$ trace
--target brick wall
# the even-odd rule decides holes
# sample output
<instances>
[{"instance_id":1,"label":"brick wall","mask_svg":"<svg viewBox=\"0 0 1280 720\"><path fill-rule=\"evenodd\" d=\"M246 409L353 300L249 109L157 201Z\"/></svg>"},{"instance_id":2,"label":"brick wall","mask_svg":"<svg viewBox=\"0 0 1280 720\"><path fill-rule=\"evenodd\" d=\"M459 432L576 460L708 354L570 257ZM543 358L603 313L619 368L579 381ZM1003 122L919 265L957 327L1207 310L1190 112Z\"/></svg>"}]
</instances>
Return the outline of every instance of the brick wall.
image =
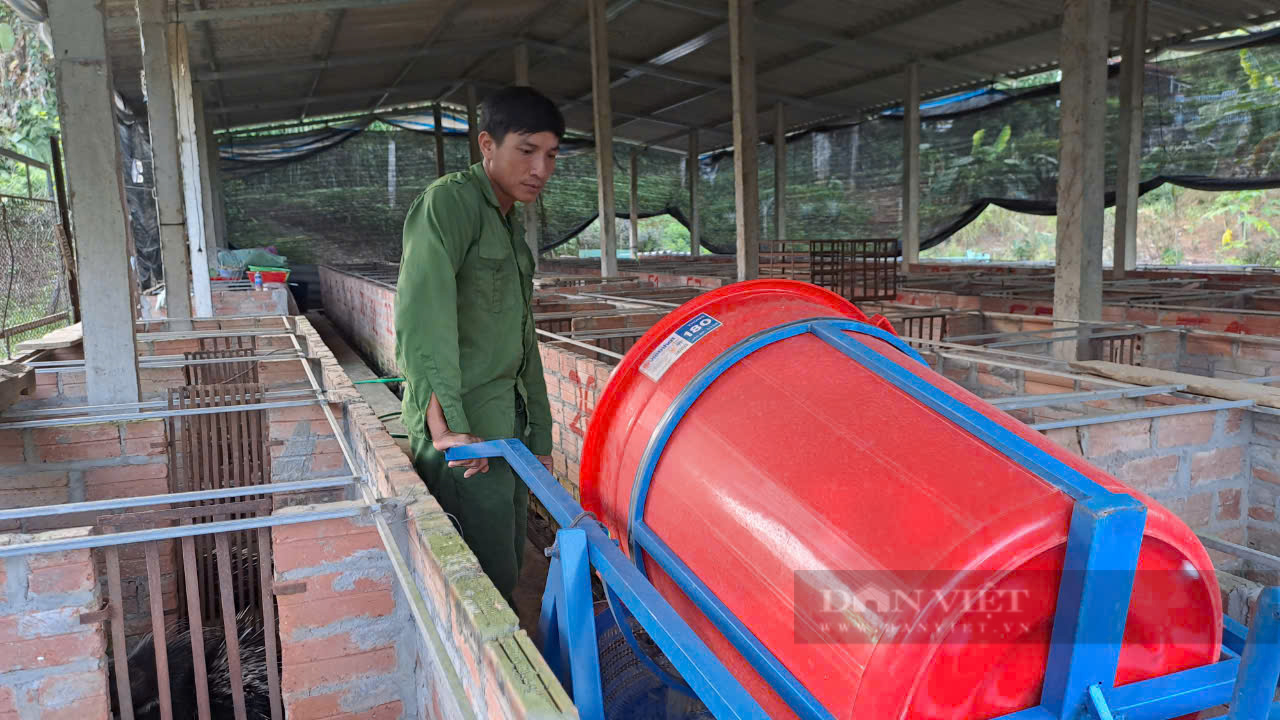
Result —
<instances>
[{"instance_id":1,"label":"brick wall","mask_svg":"<svg viewBox=\"0 0 1280 720\"><path fill-rule=\"evenodd\" d=\"M105 653L105 636L102 621L81 624L79 615L96 611L101 602L89 549L59 553L45 553L0 560L0 645L5 649L0 655L0 720L81 720L109 717L110 710ZM28 535L16 534L0 535L0 545L48 540L85 535L89 530L84 529L49 531Z\"/></svg>"},{"instance_id":2,"label":"brick wall","mask_svg":"<svg viewBox=\"0 0 1280 720\"><path fill-rule=\"evenodd\" d=\"M98 423L50 428L0 431L0 507L7 509L169 493L169 471L163 419L142 421ZM129 544L120 549L123 602L127 634L132 637L148 631L150 598L142 546ZM0 522L0 531L27 533L94 525L98 517L114 513L86 512ZM166 542L160 545L162 593L166 612L177 612L175 563L176 543ZM102 591L105 595L105 574L101 574Z\"/></svg>"},{"instance_id":3,"label":"brick wall","mask_svg":"<svg viewBox=\"0 0 1280 720\"><path fill-rule=\"evenodd\" d=\"M277 585L300 583L306 587L302 592L277 596L283 672L280 686L287 716L317 720L328 718L384 718L391 720L405 716L405 705L414 703L409 677L414 655L400 640L409 621L407 611L392 590L392 575L388 558L371 518L351 518L273 527L274 580ZM314 508L299 506L278 511L283 515Z\"/></svg>"},{"instance_id":4,"label":"brick wall","mask_svg":"<svg viewBox=\"0 0 1280 720\"><path fill-rule=\"evenodd\" d=\"M264 283L264 290L254 290L251 283L240 282L233 286L228 283L214 283L210 293L214 316L291 315L296 313L296 307L285 283ZM160 305L160 295L148 294L141 298L142 311L141 316L145 320L161 319L167 317L166 308Z\"/></svg>"},{"instance_id":5,"label":"brick wall","mask_svg":"<svg viewBox=\"0 0 1280 720\"><path fill-rule=\"evenodd\" d=\"M277 582L308 577L306 593L288 610L290 642L314 642L331 656L306 673L293 675L295 703L311 702L319 713L338 709L340 718L395 716L392 703L399 700L405 718L462 718L459 706L471 706L480 718L575 717L571 701L452 524L413 470L409 461L304 318L299 320L299 330L320 358L327 386L340 406L343 430L360 471L373 483L413 586L404 589L391 573L391 561L369 521L347 520L321 530L298 529L295 544L282 563L277 549ZM348 684L327 682L335 669L350 667L357 680ZM434 632L424 634L409 614L410 606L417 607ZM281 633L286 633L285 607L295 596L282 596ZM375 689L389 699L380 706L370 705ZM343 608L338 618L327 608L336 604ZM394 683L383 670L394 665ZM385 640L393 629L395 643Z\"/></svg>"},{"instance_id":6,"label":"brick wall","mask_svg":"<svg viewBox=\"0 0 1280 720\"><path fill-rule=\"evenodd\" d=\"M321 265L319 269L322 294L326 317L342 331L347 341L375 366L374 370L388 377L399 374L395 361L394 287L349 274L333 267Z\"/></svg>"}]
</instances>

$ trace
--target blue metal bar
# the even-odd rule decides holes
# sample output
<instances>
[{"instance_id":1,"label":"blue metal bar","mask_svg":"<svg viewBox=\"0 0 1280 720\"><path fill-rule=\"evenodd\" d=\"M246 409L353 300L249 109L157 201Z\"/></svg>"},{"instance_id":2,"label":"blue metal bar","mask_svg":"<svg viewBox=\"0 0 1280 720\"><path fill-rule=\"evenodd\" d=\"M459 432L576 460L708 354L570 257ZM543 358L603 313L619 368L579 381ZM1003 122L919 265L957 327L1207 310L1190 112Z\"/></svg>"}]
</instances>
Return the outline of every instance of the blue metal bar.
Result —
<instances>
[{"instance_id":1,"label":"blue metal bar","mask_svg":"<svg viewBox=\"0 0 1280 720\"><path fill-rule=\"evenodd\" d=\"M588 544L585 531L579 528L567 528L557 531L556 547L559 557L562 597L557 604L561 647L568 649L571 679L575 704L582 720L605 720L599 661L599 653L593 612Z\"/></svg>"},{"instance_id":2,"label":"blue metal bar","mask_svg":"<svg viewBox=\"0 0 1280 720\"><path fill-rule=\"evenodd\" d=\"M1232 659L1109 689L1104 691L1113 713L1124 720L1165 720L1227 703L1240 665L1238 659Z\"/></svg>"},{"instance_id":3,"label":"blue metal bar","mask_svg":"<svg viewBox=\"0 0 1280 720\"><path fill-rule=\"evenodd\" d=\"M561 639L559 617L559 607L563 593L559 557L552 557L549 566L539 619L539 628L541 644L540 652L563 686L568 686L570 679L568 649Z\"/></svg>"},{"instance_id":4,"label":"blue metal bar","mask_svg":"<svg viewBox=\"0 0 1280 720\"><path fill-rule=\"evenodd\" d=\"M613 590L605 585L605 591L607 607L620 633L630 648L638 661L663 682L673 689L692 697L697 696L683 680L672 675L657 665L651 657L639 645L630 626L630 616Z\"/></svg>"},{"instance_id":5,"label":"blue metal bar","mask_svg":"<svg viewBox=\"0 0 1280 720\"><path fill-rule=\"evenodd\" d=\"M675 554L645 523L641 522L632 528L641 546L658 564L779 695L798 716L815 720L832 720L833 716L776 657Z\"/></svg>"},{"instance_id":6,"label":"blue metal bar","mask_svg":"<svg viewBox=\"0 0 1280 720\"><path fill-rule=\"evenodd\" d=\"M1240 663L1240 670L1233 690L1229 720L1266 720L1271 713L1278 680L1280 680L1280 587L1268 587L1263 590L1259 598L1254 622L1249 632L1247 641Z\"/></svg>"},{"instance_id":7,"label":"blue metal bar","mask_svg":"<svg viewBox=\"0 0 1280 720\"><path fill-rule=\"evenodd\" d=\"M1110 493L1095 482L1020 436L940 390L886 356L844 334L841 328L823 323L814 323L813 333L901 390L984 442L999 452L1077 500Z\"/></svg>"},{"instance_id":8,"label":"blue metal bar","mask_svg":"<svg viewBox=\"0 0 1280 720\"><path fill-rule=\"evenodd\" d=\"M1114 717L1103 693L1100 685L1095 684L1088 687L1088 697L1094 712L1099 720L1114 720Z\"/></svg>"},{"instance_id":9,"label":"blue metal bar","mask_svg":"<svg viewBox=\"0 0 1280 720\"><path fill-rule=\"evenodd\" d=\"M580 525L586 535L591 563L606 584L615 591L629 610L711 712L718 718L741 720L749 718L768 719L767 714L652 585L609 538L597 522L585 522ZM446 454L448 461L481 457L504 457L562 527L570 527L582 509L527 448L519 440L507 439L450 448Z\"/></svg>"},{"instance_id":10,"label":"blue metal bar","mask_svg":"<svg viewBox=\"0 0 1280 720\"><path fill-rule=\"evenodd\" d=\"M1109 494L1080 501L1074 505L1053 627L1041 703L1054 717L1064 720L1076 717L1087 698L1089 686L1099 684L1105 689L1113 688L1146 517L1146 506L1129 495Z\"/></svg>"},{"instance_id":11,"label":"blue metal bar","mask_svg":"<svg viewBox=\"0 0 1280 720\"><path fill-rule=\"evenodd\" d=\"M1241 623L1228 616L1223 616L1223 631L1224 629L1223 642L1224 648L1230 650L1237 656L1243 653L1249 629Z\"/></svg>"}]
</instances>

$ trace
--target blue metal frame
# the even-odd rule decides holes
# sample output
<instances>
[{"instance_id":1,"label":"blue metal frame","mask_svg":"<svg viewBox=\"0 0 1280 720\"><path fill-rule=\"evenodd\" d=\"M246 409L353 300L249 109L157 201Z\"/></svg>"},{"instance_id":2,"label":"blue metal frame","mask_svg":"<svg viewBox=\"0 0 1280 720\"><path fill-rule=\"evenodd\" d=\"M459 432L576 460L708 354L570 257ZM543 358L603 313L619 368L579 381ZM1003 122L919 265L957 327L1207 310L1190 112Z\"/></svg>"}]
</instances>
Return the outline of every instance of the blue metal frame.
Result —
<instances>
[{"instance_id":1,"label":"blue metal frame","mask_svg":"<svg viewBox=\"0 0 1280 720\"><path fill-rule=\"evenodd\" d=\"M757 350L787 338L810 332L877 375L1075 499L1041 705L1002 717L1006 720L1066 720L1073 717L1113 720L1164 720L1230 702L1229 720L1262 720L1280 709L1272 700L1280 673L1280 587L1264 590L1252 629L1224 617L1223 659L1213 664L1119 687L1113 683L1147 514L1145 506L1127 494L1112 493L1013 432L946 394L900 363L845 334L851 332L877 337L923 365L921 356L896 337L870 325L845 319L818 318L772 328L740 341L701 371L672 403L654 431L639 467L628 520L632 559L628 560L595 519L583 523L583 510L519 440L500 440L449 449L447 458L504 457L560 525L542 610L543 654L560 678L570 685L583 718L603 717L594 620L591 615L589 570L593 567L717 718L765 717L761 708L647 580L643 557L655 561L801 718L827 720L833 717L643 521L644 503L653 472L675 427L704 390L730 367Z\"/></svg>"}]
</instances>

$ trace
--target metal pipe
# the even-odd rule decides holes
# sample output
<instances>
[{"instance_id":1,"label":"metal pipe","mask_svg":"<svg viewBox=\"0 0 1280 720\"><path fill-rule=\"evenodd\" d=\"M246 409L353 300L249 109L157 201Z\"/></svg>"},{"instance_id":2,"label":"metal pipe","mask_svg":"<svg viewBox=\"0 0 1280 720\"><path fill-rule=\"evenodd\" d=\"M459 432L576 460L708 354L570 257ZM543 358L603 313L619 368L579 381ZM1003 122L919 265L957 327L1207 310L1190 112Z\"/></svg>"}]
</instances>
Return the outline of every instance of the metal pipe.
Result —
<instances>
[{"instance_id":1,"label":"metal pipe","mask_svg":"<svg viewBox=\"0 0 1280 720\"><path fill-rule=\"evenodd\" d=\"M1035 430L1044 430L1071 427L1075 427L1139 419L1153 418L1173 415L1215 411L1224 409L1250 407L1254 405L1254 399L1216 402L1196 405L1181 405L1123 413L1115 413L1034 424L1029 426Z\"/></svg>"},{"instance_id":2,"label":"metal pipe","mask_svg":"<svg viewBox=\"0 0 1280 720\"><path fill-rule=\"evenodd\" d=\"M0 424L6 419L32 417L39 417L63 415L71 415L112 410L123 410L153 408L167 408L167 400L153 400L134 403L113 404L17 410L11 409L0 415ZM315 396L315 391L310 388L293 390L281 390L268 392L263 396L268 399L303 396L310 398Z\"/></svg>"},{"instance_id":3,"label":"metal pipe","mask_svg":"<svg viewBox=\"0 0 1280 720\"><path fill-rule=\"evenodd\" d=\"M607 300L614 301L656 306L656 307L675 308L681 305L678 303L672 303L660 301L609 295L598 293L583 292L577 294L582 296Z\"/></svg>"},{"instance_id":4,"label":"metal pipe","mask_svg":"<svg viewBox=\"0 0 1280 720\"><path fill-rule=\"evenodd\" d=\"M198 491L141 496L124 497L98 501L78 502L0 510L0 520L15 520L96 511L127 509L150 506L228 498L342 487L353 484L359 476L343 476L333 478L273 483L251 486L232 487Z\"/></svg>"},{"instance_id":5,"label":"metal pipe","mask_svg":"<svg viewBox=\"0 0 1280 720\"><path fill-rule=\"evenodd\" d=\"M144 420L186 416L205 415L294 407L301 407L319 404L327 407L319 397L303 400L191 408L178 408L155 411L144 411L134 414L112 414L11 422L0 422L0 430L42 428L84 424L89 423Z\"/></svg>"},{"instance_id":6,"label":"metal pipe","mask_svg":"<svg viewBox=\"0 0 1280 720\"><path fill-rule=\"evenodd\" d=\"M359 516L380 507L376 505L363 504L330 510L319 510L253 518L185 525L72 538L39 541L0 546L0 559L34 554L97 548L237 531Z\"/></svg>"},{"instance_id":7,"label":"metal pipe","mask_svg":"<svg viewBox=\"0 0 1280 720\"><path fill-rule=\"evenodd\" d=\"M182 367L225 363L264 362L305 359L305 356L292 354L273 356L265 354L251 356L182 360L164 360L156 362L146 362L144 357L139 359L139 367L150 369ZM69 361L43 361L24 363L35 370L37 374L54 374L83 371L85 366L83 361L71 360Z\"/></svg>"},{"instance_id":8,"label":"metal pipe","mask_svg":"<svg viewBox=\"0 0 1280 720\"><path fill-rule=\"evenodd\" d=\"M986 401L1004 411L1051 405L1062 403L1114 398L1130 398L1165 393L1179 392L1186 389L1186 385L1180 384L1150 386L1049 394L1040 396L1001 398Z\"/></svg>"},{"instance_id":9,"label":"metal pipe","mask_svg":"<svg viewBox=\"0 0 1280 720\"><path fill-rule=\"evenodd\" d=\"M546 337L552 338L554 342L562 342L581 347L600 354L619 360L624 359L623 355L602 349L596 346L574 340L545 330L537 329L537 333Z\"/></svg>"},{"instance_id":10,"label":"metal pipe","mask_svg":"<svg viewBox=\"0 0 1280 720\"><path fill-rule=\"evenodd\" d=\"M260 320L273 319L284 319L290 317L286 315L220 315L215 318L208 318L198 319L206 322L212 320L220 322L227 320L241 320L256 319ZM174 322L191 322L191 318L174 318L162 317L164 318L140 319L135 321L135 325L141 325L154 323L167 324ZM218 328L221 330L227 330L227 328Z\"/></svg>"},{"instance_id":11,"label":"metal pipe","mask_svg":"<svg viewBox=\"0 0 1280 720\"><path fill-rule=\"evenodd\" d=\"M137 333L136 337L139 342L150 342L170 340L254 337L286 335L293 332L285 326L279 329L258 329L238 331L162 331Z\"/></svg>"}]
</instances>

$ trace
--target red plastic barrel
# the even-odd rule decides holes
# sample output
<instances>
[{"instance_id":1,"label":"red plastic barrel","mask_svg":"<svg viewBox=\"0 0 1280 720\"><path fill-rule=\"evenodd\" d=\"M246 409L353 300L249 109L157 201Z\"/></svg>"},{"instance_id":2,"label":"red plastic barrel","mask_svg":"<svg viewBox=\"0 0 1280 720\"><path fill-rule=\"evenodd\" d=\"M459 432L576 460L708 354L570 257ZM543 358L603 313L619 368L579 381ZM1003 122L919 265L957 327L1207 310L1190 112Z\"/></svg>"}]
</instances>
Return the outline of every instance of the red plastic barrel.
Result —
<instances>
[{"instance_id":1,"label":"red plastic barrel","mask_svg":"<svg viewBox=\"0 0 1280 720\"><path fill-rule=\"evenodd\" d=\"M988 718L1038 705L1074 499L814 335L802 333L749 353L707 386L676 425L652 473L642 520L835 718ZM581 472L582 500L629 549L628 516L641 457L671 403L701 370L745 338L780 325L813 318L867 319L852 303L815 286L789 281L753 281L724 287L688 302L651 329L622 361L601 398L587 434ZM1222 636L1221 603L1211 560L1192 532L1160 504L1066 451L879 338L857 333L845 335L899 363L931 385L1015 433L1108 490L1131 494L1149 508L1116 681L1119 685L1215 662ZM979 625L986 607L924 602L917 612L876 614L873 603L816 606L812 577L857 579L856 598L904 596L917 589L978 588L1024 599L1018 624L992 640ZM655 585L773 718L796 716L651 558L642 564ZM834 611L848 622L834 629L816 626ZM684 342L669 339L681 329Z\"/></svg>"}]
</instances>

